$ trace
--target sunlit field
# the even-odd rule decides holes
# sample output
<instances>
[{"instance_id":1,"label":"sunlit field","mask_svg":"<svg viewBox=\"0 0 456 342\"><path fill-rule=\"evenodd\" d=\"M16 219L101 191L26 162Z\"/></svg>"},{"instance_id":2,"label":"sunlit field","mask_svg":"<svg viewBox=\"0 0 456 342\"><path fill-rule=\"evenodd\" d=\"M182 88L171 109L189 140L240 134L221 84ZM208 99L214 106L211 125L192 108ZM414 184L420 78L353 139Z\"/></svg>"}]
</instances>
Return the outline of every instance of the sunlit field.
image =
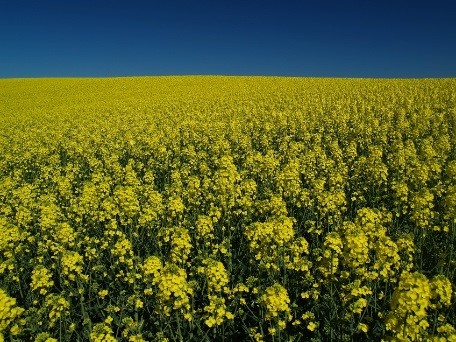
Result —
<instances>
[{"instance_id":1,"label":"sunlit field","mask_svg":"<svg viewBox=\"0 0 456 342\"><path fill-rule=\"evenodd\" d=\"M456 79L408 80L190 76L87 79L0 79L0 341L381 341L456 341Z\"/></svg>"}]
</instances>

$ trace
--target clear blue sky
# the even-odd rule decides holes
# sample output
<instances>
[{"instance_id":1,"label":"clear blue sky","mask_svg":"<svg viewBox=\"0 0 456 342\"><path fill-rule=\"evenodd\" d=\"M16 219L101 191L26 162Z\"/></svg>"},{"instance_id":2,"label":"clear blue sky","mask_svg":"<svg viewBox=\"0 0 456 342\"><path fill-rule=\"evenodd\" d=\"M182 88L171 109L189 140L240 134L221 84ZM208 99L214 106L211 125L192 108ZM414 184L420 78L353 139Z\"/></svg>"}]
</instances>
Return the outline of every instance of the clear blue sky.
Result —
<instances>
[{"instance_id":1,"label":"clear blue sky","mask_svg":"<svg viewBox=\"0 0 456 342\"><path fill-rule=\"evenodd\" d=\"M456 77L456 2L439 0L419 1L385 1L365 0L361 1L287 0L193 0L180 1L176 0L147 1L125 0L0 0L0 77L38 77L206 74L359 77Z\"/></svg>"}]
</instances>

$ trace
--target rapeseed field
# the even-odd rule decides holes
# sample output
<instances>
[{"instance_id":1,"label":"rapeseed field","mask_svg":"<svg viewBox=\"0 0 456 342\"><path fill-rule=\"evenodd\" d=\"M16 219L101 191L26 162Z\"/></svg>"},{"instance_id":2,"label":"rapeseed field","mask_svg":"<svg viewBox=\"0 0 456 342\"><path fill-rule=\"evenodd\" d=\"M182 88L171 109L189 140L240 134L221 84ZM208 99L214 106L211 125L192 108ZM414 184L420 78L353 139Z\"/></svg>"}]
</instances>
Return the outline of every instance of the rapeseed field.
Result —
<instances>
[{"instance_id":1,"label":"rapeseed field","mask_svg":"<svg viewBox=\"0 0 456 342\"><path fill-rule=\"evenodd\" d=\"M88 79L0 79L0 341L381 341L456 341L456 79L425 79L415 80L189 76Z\"/></svg>"}]
</instances>

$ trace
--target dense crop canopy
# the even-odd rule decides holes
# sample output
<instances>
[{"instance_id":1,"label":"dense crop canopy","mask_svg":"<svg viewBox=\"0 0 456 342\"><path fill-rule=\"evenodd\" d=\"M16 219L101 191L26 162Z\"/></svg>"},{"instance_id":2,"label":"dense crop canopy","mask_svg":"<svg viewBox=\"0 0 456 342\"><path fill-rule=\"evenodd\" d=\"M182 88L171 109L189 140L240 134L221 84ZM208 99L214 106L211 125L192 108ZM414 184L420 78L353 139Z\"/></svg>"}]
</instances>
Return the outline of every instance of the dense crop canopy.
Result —
<instances>
[{"instance_id":1,"label":"dense crop canopy","mask_svg":"<svg viewBox=\"0 0 456 342\"><path fill-rule=\"evenodd\" d=\"M284 341L331 340L456 341L455 321L456 243L456 80L384 80L247 77L146 77L101 79L22 79L0 80L0 341Z\"/></svg>"}]
</instances>

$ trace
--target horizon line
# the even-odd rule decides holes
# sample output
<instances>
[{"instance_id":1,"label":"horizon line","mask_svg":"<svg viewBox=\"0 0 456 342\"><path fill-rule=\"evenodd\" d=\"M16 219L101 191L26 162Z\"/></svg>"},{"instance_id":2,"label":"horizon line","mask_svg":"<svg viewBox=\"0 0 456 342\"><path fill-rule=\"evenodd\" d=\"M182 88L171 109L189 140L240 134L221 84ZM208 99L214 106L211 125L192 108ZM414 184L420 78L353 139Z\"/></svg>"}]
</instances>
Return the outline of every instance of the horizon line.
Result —
<instances>
[{"instance_id":1,"label":"horizon line","mask_svg":"<svg viewBox=\"0 0 456 342\"><path fill-rule=\"evenodd\" d=\"M150 74L140 75L136 74L130 75L125 75L89 76L86 75L82 76L5 76L0 76L0 80L12 80L43 79L100 79L135 78L149 78L172 77L244 77L259 78L263 77L274 78L291 78L336 79L395 79L412 80L435 79L454 79L456 76L408 76L404 77L378 76L333 76L301 75L288 75L266 74Z\"/></svg>"}]
</instances>

